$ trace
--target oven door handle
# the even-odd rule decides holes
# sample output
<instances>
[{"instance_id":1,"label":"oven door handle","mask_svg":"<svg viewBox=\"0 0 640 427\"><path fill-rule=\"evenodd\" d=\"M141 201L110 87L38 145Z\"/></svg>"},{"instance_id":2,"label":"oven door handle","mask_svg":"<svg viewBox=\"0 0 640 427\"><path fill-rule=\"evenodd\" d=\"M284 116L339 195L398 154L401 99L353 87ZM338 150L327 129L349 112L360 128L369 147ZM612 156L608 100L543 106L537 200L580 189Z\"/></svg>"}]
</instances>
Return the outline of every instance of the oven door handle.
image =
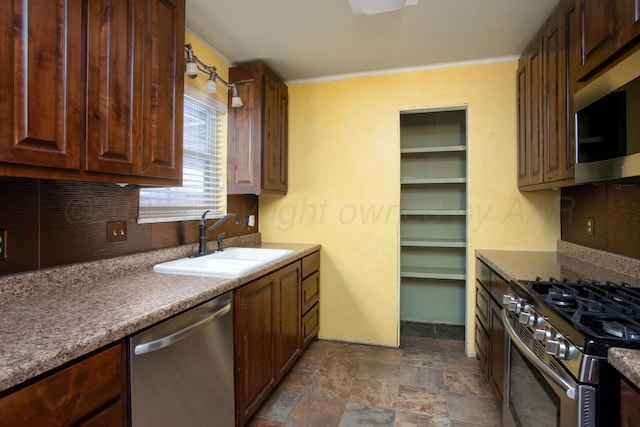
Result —
<instances>
[{"instance_id":1,"label":"oven door handle","mask_svg":"<svg viewBox=\"0 0 640 427\"><path fill-rule=\"evenodd\" d=\"M502 313L502 317L505 328L511 340L516 346L526 357L530 362L534 364L539 371L546 377L562 388L570 399L576 399L576 385L564 378L563 378L540 360L535 353L527 347L516 333L509 320L507 310L503 308Z\"/></svg>"}]
</instances>

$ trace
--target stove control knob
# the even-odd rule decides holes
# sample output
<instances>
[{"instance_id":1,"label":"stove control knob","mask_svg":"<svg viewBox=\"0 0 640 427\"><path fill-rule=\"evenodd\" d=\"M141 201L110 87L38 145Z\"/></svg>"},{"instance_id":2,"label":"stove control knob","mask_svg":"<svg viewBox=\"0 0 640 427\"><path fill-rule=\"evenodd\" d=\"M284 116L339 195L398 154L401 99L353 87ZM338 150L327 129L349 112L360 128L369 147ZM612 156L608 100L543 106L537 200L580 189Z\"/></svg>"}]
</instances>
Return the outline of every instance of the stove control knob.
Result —
<instances>
[{"instance_id":1,"label":"stove control knob","mask_svg":"<svg viewBox=\"0 0 640 427\"><path fill-rule=\"evenodd\" d=\"M527 311L522 311L519 316L519 323L523 324L527 326L533 326L536 320L536 315ZM527 310L527 306L522 310Z\"/></svg>"},{"instance_id":2,"label":"stove control knob","mask_svg":"<svg viewBox=\"0 0 640 427\"><path fill-rule=\"evenodd\" d=\"M545 342L548 337L549 335L550 337L550 331L547 329L542 328L538 326L534 332L534 334L533 338L538 341L543 342Z\"/></svg>"},{"instance_id":3,"label":"stove control knob","mask_svg":"<svg viewBox=\"0 0 640 427\"><path fill-rule=\"evenodd\" d=\"M508 310L514 312L518 314L521 312L523 299L520 298L518 299L513 298L509 303L508 306Z\"/></svg>"},{"instance_id":4,"label":"stove control knob","mask_svg":"<svg viewBox=\"0 0 640 427\"><path fill-rule=\"evenodd\" d=\"M536 316L536 318L533 325L536 329L541 328L543 328L546 324L546 318L542 316Z\"/></svg>"},{"instance_id":5,"label":"stove control knob","mask_svg":"<svg viewBox=\"0 0 640 427\"><path fill-rule=\"evenodd\" d=\"M548 340L546 346L547 353L559 359L564 360L569 360L574 359L577 355L577 350L574 346L567 342L563 339L558 337L559 338Z\"/></svg>"}]
</instances>

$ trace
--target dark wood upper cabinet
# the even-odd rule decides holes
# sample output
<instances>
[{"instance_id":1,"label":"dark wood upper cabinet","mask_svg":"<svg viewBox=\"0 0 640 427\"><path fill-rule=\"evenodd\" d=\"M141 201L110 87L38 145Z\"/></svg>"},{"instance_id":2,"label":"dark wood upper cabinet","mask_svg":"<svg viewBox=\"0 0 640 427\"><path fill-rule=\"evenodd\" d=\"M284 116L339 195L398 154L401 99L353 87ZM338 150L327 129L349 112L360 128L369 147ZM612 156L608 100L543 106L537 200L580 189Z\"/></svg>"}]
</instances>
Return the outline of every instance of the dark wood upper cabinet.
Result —
<instances>
[{"instance_id":1,"label":"dark wood upper cabinet","mask_svg":"<svg viewBox=\"0 0 640 427\"><path fill-rule=\"evenodd\" d=\"M542 143L543 131L543 116L542 112L543 102L542 96L543 90L542 74L543 68L541 39L536 39L527 49L520 59L517 73L518 115L518 183L519 187L541 183L543 179L543 147Z\"/></svg>"},{"instance_id":2,"label":"dark wood upper cabinet","mask_svg":"<svg viewBox=\"0 0 640 427\"><path fill-rule=\"evenodd\" d=\"M0 52L6 60L0 64L0 87L8 95L0 100L0 175L73 180L168 185L180 185L182 173L183 50L185 26L185 0L58 0L54 1L12 0L0 9Z\"/></svg>"},{"instance_id":3,"label":"dark wood upper cabinet","mask_svg":"<svg viewBox=\"0 0 640 427\"><path fill-rule=\"evenodd\" d=\"M518 185L521 190L532 190L573 185L575 161L574 136L573 94L576 85L574 75L579 66L579 61L575 59L579 48L575 32L577 28L576 4L572 1L565 1L560 3L538 33L520 59L517 74L518 116Z\"/></svg>"},{"instance_id":4,"label":"dark wood upper cabinet","mask_svg":"<svg viewBox=\"0 0 640 427\"><path fill-rule=\"evenodd\" d=\"M229 70L229 81L235 84L244 105L238 108L229 106L228 147L228 194L259 194L264 191L286 195L288 184L287 162L288 126L288 90L286 84L263 64L258 62L234 67Z\"/></svg>"},{"instance_id":5,"label":"dark wood upper cabinet","mask_svg":"<svg viewBox=\"0 0 640 427\"><path fill-rule=\"evenodd\" d=\"M579 74L576 76L579 80L599 66L622 45L619 16L621 12L622 0L577 0L580 28L580 63Z\"/></svg>"},{"instance_id":6,"label":"dark wood upper cabinet","mask_svg":"<svg viewBox=\"0 0 640 427\"><path fill-rule=\"evenodd\" d=\"M184 41L184 5L182 1L138 0L88 0L88 47L89 69L88 77L87 152L86 164L89 171L117 174L180 179L182 166L182 95L183 91L182 48Z\"/></svg>"},{"instance_id":7,"label":"dark wood upper cabinet","mask_svg":"<svg viewBox=\"0 0 640 427\"><path fill-rule=\"evenodd\" d=\"M0 161L21 165L44 166L77 170L80 166L80 147L78 143L82 138L83 80L82 0L21 1L7 0L0 9L0 87L3 93L0 101Z\"/></svg>"},{"instance_id":8,"label":"dark wood upper cabinet","mask_svg":"<svg viewBox=\"0 0 640 427\"><path fill-rule=\"evenodd\" d=\"M575 77L580 81L588 79L595 73L608 65L612 59L628 47L632 46L640 34L640 0L576 0L579 21L580 47L579 55L580 61L578 72Z\"/></svg>"},{"instance_id":9,"label":"dark wood upper cabinet","mask_svg":"<svg viewBox=\"0 0 640 427\"><path fill-rule=\"evenodd\" d=\"M632 41L640 35L640 0L624 0L624 3L622 13L623 18L622 25L623 43L628 43Z\"/></svg>"}]
</instances>

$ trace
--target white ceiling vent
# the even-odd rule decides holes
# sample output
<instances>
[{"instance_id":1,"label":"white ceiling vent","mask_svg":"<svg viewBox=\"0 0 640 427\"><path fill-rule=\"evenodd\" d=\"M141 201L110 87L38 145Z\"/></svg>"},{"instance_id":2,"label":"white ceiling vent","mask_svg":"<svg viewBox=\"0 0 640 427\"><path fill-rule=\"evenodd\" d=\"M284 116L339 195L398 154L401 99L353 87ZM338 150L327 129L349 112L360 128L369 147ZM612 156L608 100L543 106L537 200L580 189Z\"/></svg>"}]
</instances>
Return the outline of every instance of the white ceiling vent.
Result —
<instances>
[{"instance_id":1,"label":"white ceiling vent","mask_svg":"<svg viewBox=\"0 0 640 427\"><path fill-rule=\"evenodd\" d=\"M417 0L348 0L353 14L365 14L369 15L383 13L398 10L405 6L413 5L417 5Z\"/></svg>"}]
</instances>

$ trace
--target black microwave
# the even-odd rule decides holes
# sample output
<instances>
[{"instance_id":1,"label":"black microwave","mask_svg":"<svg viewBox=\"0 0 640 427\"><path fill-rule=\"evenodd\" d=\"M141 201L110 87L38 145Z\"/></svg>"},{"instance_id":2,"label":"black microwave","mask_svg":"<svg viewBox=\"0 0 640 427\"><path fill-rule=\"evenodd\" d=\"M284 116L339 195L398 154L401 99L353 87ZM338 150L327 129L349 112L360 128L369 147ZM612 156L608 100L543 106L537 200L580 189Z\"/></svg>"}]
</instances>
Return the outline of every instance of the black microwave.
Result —
<instances>
[{"instance_id":1,"label":"black microwave","mask_svg":"<svg viewBox=\"0 0 640 427\"><path fill-rule=\"evenodd\" d=\"M640 183L640 49L604 73L575 94L574 98L576 135L576 156L575 183L596 183L601 182Z\"/></svg>"}]
</instances>

